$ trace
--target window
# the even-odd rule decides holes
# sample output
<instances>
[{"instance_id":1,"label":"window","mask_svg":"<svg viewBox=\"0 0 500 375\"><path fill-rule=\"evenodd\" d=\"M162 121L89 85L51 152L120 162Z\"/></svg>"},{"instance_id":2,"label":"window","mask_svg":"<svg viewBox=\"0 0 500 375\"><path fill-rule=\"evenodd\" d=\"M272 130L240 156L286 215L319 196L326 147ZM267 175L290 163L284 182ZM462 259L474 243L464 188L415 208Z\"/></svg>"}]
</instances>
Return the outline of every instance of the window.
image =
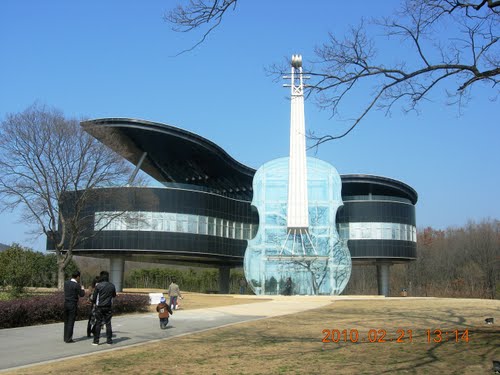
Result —
<instances>
[{"instance_id":1,"label":"window","mask_svg":"<svg viewBox=\"0 0 500 375\"><path fill-rule=\"evenodd\" d=\"M197 234L198 232L198 216L196 215L188 215L188 232L190 233Z\"/></svg>"},{"instance_id":2,"label":"window","mask_svg":"<svg viewBox=\"0 0 500 375\"><path fill-rule=\"evenodd\" d=\"M198 219L198 233L201 234L208 234L208 230L207 226L208 222L208 218L204 216L199 216Z\"/></svg>"},{"instance_id":3,"label":"window","mask_svg":"<svg viewBox=\"0 0 500 375\"><path fill-rule=\"evenodd\" d=\"M234 223L235 225L235 234L234 238L237 239L244 239L243 236L243 223Z\"/></svg>"}]
</instances>

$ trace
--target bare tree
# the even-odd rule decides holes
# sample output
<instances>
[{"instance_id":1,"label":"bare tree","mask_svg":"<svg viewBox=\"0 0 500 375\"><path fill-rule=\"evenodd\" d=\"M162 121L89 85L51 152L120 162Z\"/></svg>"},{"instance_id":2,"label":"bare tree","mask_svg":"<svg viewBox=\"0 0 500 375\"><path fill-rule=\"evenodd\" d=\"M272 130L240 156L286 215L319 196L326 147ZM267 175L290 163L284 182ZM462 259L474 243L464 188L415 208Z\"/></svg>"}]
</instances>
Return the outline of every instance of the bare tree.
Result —
<instances>
[{"instance_id":1,"label":"bare tree","mask_svg":"<svg viewBox=\"0 0 500 375\"><path fill-rule=\"evenodd\" d=\"M400 105L404 111L418 110L418 104L430 99L430 94L439 88L443 89L447 104L465 104L469 98L471 89L480 82L491 86L494 100L498 98L498 87L500 68L499 34L500 26L500 1L488 0L405 0L393 16L368 22L362 21L360 25L351 29L343 39L331 34L326 42L315 48L317 59L308 73L311 77L308 94L315 94L321 107L332 110L332 116L345 118L343 105L352 97L362 103L360 109L347 122L347 130L337 134L317 135L313 133L308 134L315 146L347 135L373 110L381 110L389 115L395 104ZM173 24L178 31L188 31L212 24L204 36L192 49L202 42L211 31L219 25L228 8L236 5L236 0L192 0L184 7L178 6L166 19ZM385 36L384 45L395 43L398 50L403 42L411 48L397 61L397 56L384 54L379 58L374 35ZM269 70L279 75L286 73L289 63L280 66L274 64Z\"/></svg>"},{"instance_id":2,"label":"bare tree","mask_svg":"<svg viewBox=\"0 0 500 375\"><path fill-rule=\"evenodd\" d=\"M484 220L479 223L469 222L465 229L467 236L465 243L470 255L469 262L474 263L481 272L473 272L478 280L482 273L483 289L488 297L494 299L496 295L496 289L498 277L497 267L495 261L500 255L500 221L496 220Z\"/></svg>"},{"instance_id":3,"label":"bare tree","mask_svg":"<svg viewBox=\"0 0 500 375\"><path fill-rule=\"evenodd\" d=\"M444 231L427 228L419 232L418 243L418 256L416 261L404 266L400 273L404 271L407 281L413 286L412 295L425 295L455 297L495 298L497 290L498 272L494 260L500 256L500 221L491 219L487 219L477 223L471 221L465 227L449 228Z\"/></svg>"},{"instance_id":4,"label":"bare tree","mask_svg":"<svg viewBox=\"0 0 500 375\"><path fill-rule=\"evenodd\" d=\"M388 42L409 43L414 53L403 57L400 61L392 62L393 56L385 56L379 61L373 38L368 37L364 23L352 29L343 40L331 35L328 42L316 48L318 59L317 71L309 73L317 78L310 89L319 94L320 104L337 114L349 95L358 95L357 89L368 85L372 87L372 91L359 114L354 118L346 131L338 135L312 136L316 145L345 136L355 128L372 109L381 109L388 115L395 104L401 104L404 111L416 110L418 105L429 97L430 93L440 85L446 89L448 83L455 86L454 91L445 91L449 103L462 104L468 100L471 87L480 82L492 85L496 97L499 91L495 87L499 81L500 67L500 56L498 48L500 18L498 11L500 2L485 1L437 0L406 0L395 16L372 22L387 36Z\"/></svg>"},{"instance_id":5,"label":"bare tree","mask_svg":"<svg viewBox=\"0 0 500 375\"><path fill-rule=\"evenodd\" d=\"M22 208L22 220L36 225L35 235L45 234L49 243L54 247L58 266L58 286L62 289L65 268L72 258L74 248L85 239L83 234L87 232L90 219L85 209L97 188L113 186L124 184L130 173L130 168L123 159L83 130L76 119L68 119L58 110L35 104L20 113L10 114L1 122L0 133L0 195L4 209Z\"/></svg>"},{"instance_id":6,"label":"bare tree","mask_svg":"<svg viewBox=\"0 0 500 375\"><path fill-rule=\"evenodd\" d=\"M231 8L234 10L236 7L237 0L190 0L186 5L178 5L173 9L164 15L164 19L173 25L173 30L179 32L188 32L200 28L207 27L199 41L191 47L178 53L181 54L190 51L205 41L208 36L221 22L223 17L227 10Z\"/></svg>"}]
</instances>

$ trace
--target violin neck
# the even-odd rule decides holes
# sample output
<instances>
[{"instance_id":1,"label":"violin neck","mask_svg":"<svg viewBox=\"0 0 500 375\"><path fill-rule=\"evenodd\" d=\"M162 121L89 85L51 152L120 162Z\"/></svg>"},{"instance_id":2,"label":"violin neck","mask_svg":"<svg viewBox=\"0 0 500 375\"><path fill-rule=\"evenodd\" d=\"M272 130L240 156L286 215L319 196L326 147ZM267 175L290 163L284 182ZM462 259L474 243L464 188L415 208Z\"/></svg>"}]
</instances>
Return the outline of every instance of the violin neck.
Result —
<instances>
[{"instance_id":1,"label":"violin neck","mask_svg":"<svg viewBox=\"0 0 500 375\"><path fill-rule=\"evenodd\" d=\"M302 67L301 55L292 55L291 82L291 109L290 132L290 148L289 167L287 224L288 230L299 230L303 229L307 230L309 226L308 209L307 176L307 167L305 133L304 98Z\"/></svg>"}]
</instances>

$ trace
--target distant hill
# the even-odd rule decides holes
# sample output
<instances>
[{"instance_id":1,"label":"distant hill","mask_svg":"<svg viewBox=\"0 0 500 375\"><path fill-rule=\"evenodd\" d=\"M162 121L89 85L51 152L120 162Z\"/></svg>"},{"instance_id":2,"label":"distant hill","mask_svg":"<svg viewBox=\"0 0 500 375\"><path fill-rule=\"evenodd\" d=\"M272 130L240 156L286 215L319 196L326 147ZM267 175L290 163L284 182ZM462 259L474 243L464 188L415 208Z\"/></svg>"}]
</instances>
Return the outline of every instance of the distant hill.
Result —
<instances>
[{"instance_id":1,"label":"distant hill","mask_svg":"<svg viewBox=\"0 0 500 375\"><path fill-rule=\"evenodd\" d=\"M0 243L0 251L2 251L10 247L9 245L6 245L2 243Z\"/></svg>"}]
</instances>

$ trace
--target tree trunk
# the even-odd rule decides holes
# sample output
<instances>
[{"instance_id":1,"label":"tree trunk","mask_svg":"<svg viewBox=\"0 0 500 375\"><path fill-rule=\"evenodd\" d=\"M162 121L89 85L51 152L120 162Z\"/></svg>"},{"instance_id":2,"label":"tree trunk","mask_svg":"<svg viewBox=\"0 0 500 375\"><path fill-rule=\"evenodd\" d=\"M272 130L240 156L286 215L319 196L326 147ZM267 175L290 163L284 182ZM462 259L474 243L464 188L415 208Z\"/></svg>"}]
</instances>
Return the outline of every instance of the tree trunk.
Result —
<instances>
[{"instance_id":1,"label":"tree trunk","mask_svg":"<svg viewBox=\"0 0 500 375\"><path fill-rule=\"evenodd\" d=\"M60 290L62 291L64 287L65 275L64 268L64 262L58 262L58 290Z\"/></svg>"},{"instance_id":2,"label":"tree trunk","mask_svg":"<svg viewBox=\"0 0 500 375\"><path fill-rule=\"evenodd\" d=\"M58 290L63 290L64 286L65 276L65 269L69 262L71 258L68 253L64 254L59 250L58 252L56 249L57 255L58 276L58 280L57 286L58 284Z\"/></svg>"}]
</instances>

